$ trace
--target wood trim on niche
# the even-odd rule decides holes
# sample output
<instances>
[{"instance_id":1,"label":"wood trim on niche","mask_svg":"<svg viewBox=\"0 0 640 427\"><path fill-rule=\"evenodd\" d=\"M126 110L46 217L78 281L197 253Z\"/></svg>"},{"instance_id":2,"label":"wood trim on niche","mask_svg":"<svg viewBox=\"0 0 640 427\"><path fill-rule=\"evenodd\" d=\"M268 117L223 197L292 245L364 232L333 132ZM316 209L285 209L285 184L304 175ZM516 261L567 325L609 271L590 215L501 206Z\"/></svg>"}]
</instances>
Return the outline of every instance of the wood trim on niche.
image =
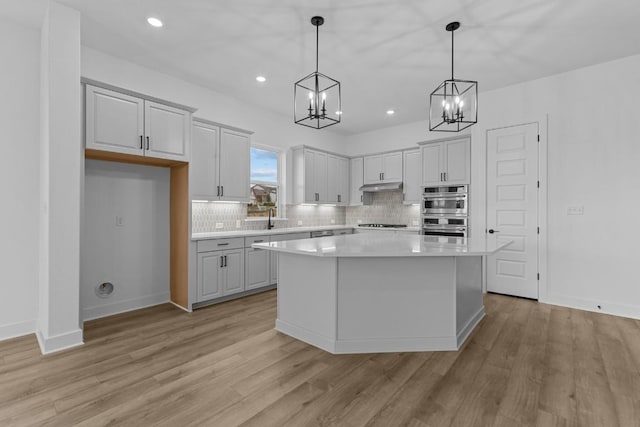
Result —
<instances>
[{"instance_id":1,"label":"wood trim on niche","mask_svg":"<svg viewBox=\"0 0 640 427\"><path fill-rule=\"evenodd\" d=\"M188 285L189 217L189 189L188 185L189 167L188 163L177 161L90 149L85 149L85 158L90 159L170 168L170 298L172 302L188 310Z\"/></svg>"}]
</instances>

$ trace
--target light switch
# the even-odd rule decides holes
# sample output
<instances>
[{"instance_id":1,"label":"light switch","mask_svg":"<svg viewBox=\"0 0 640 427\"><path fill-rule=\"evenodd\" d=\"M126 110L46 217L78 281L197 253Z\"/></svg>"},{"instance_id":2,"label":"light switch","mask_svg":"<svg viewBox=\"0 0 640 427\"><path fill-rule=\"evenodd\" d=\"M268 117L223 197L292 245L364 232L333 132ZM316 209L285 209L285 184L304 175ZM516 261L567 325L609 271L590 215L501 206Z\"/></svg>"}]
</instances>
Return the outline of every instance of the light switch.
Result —
<instances>
[{"instance_id":1,"label":"light switch","mask_svg":"<svg viewBox=\"0 0 640 427\"><path fill-rule=\"evenodd\" d=\"M297 223L298 226L300 226L304 223L303 222L302 220L298 220Z\"/></svg>"},{"instance_id":2,"label":"light switch","mask_svg":"<svg viewBox=\"0 0 640 427\"><path fill-rule=\"evenodd\" d=\"M584 215L584 206L570 206L567 211L567 214L570 215Z\"/></svg>"}]
</instances>

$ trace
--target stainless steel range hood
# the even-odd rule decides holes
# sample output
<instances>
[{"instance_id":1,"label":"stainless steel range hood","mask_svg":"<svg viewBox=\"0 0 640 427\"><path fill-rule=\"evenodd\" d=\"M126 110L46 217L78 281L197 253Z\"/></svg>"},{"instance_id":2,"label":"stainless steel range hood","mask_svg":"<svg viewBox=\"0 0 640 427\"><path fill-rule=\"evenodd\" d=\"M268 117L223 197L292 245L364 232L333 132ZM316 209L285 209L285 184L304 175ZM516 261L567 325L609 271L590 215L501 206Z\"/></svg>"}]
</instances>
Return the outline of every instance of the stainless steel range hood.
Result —
<instances>
[{"instance_id":1,"label":"stainless steel range hood","mask_svg":"<svg viewBox=\"0 0 640 427\"><path fill-rule=\"evenodd\" d=\"M392 182L388 183L366 184L359 188L360 191L367 192L380 192L389 191L402 190L403 186L403 182Z\"/></svg>"}]
</instances>

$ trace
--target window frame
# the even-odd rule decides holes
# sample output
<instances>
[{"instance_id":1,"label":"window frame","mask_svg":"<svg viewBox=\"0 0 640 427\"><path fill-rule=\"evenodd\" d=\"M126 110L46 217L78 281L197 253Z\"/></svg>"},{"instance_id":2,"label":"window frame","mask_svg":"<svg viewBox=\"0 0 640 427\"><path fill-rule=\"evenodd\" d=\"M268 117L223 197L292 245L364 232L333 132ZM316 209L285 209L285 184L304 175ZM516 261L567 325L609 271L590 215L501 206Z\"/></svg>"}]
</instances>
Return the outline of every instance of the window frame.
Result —
<instances>
[{"instance_id":1,"label":"window frame","mask_svg":"<svg viewBox=\"0 0 640 427\"><path fill-rule=\"evenodd\" d=\"M273 152L277 154L277 184L275 185L277 189L277 199L276 208L277 216L271 219L283 219L282 215L283 197L282 190L283 186L282 179L282 150L279 148L267 145L252 142L250 145L250 154L252 148L254 148L265 151ZM255 181L251 179L252 171L251 165L250 163L249 173L250 171L249 183L250 187L255 184L273 186L273 183L264 181ZM266 219L268 217L255 217L249 216L247 211L246 220L251 220L249 221Z\"/></svg>"}]
</instances>

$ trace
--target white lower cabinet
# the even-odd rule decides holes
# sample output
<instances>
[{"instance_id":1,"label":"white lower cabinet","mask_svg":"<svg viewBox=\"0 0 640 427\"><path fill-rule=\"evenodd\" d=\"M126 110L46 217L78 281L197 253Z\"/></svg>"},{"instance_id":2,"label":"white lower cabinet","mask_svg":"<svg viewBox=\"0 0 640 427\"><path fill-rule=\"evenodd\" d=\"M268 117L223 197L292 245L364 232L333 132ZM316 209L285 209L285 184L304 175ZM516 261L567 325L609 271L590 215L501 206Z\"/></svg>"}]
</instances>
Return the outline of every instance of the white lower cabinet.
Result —
<instances>
[{"instance_id":1,"label":"white lower cabinet","mask_svg":"<svg viewBox=\"0 0 640 427\"><path fill-rule=\"evenodd\" d=\"M270 277L270 251L262 249L253 248L250 246L254 243L261 243L269 240L268 236L264 237L256 238L245 238L245 290L251 290L267 286L271 284Z\"/></svg>"},{"instance_id":2,"label":"white lower cabinet","mask_svg":"<svg viewBox=\"0 0 640 427\"><path fill-rule=\"evenodd\" d=\"M257 243L305 239L310 237L310 232L300 232L274 235L212 239L197 241L197 303L207 302L235 294L243 294L248 291L252 291L271 286L277 284L278 262L278 255L274 252L251 247L252 243ZM351 229L339 230L337 234L350 233Z\"/></svg>"},{"instance_id":3,"label":"white lower cabinet","mask_svg":"<svg viewBox=\"0 0 640 427\"><path fill-rule=\"evenodd\" d=\"M197 247L197 301L201 302L218 298L244 291L245 286L244 261L244 238L228 238L199 241Z\"/></svg>"}]
</instances>

